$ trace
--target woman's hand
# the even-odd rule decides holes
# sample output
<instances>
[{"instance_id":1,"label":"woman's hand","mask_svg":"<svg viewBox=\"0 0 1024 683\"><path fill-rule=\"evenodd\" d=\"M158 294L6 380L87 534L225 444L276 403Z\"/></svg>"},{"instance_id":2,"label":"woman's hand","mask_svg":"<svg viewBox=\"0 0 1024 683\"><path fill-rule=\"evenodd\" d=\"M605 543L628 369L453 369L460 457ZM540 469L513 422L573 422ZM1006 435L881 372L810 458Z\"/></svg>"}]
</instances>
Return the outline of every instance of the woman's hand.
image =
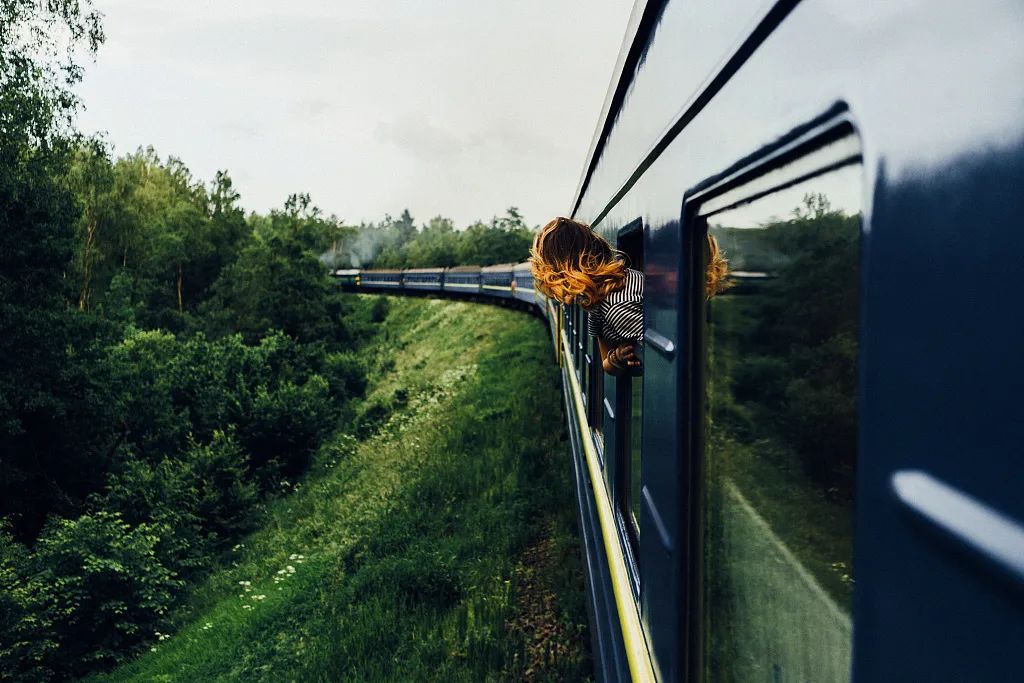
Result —
<instances>
[{"instance_id":1,"label":"woman's hand","mask_svg":"<svg viewBox=\"0 0 1024 683\"><path fill-rule=\"evenodd\" d=\"M640 368L642 364L639 354L639 345L632 342L628 342L620 345L612 349L605 354L602 365L605 371L610 374L618 376Z\"/></svg>"}]
</instances>

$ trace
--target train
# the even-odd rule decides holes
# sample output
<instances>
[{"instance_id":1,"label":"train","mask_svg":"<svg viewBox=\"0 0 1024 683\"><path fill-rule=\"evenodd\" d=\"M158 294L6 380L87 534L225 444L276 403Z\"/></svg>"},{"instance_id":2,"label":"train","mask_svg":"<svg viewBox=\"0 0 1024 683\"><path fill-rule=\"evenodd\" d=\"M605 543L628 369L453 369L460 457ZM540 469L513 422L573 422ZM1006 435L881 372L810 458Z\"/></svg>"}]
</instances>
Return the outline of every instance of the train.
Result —
<instances>
[{"instance_id":1,"label":"train","mask_svg":"<svg viewBox=\"0 0 1024 683\"><path fill-rule=\"evenodd\" d=\"M639 1L635 6L569 215L592 225L645 274L643 373L633 378L605 374L582 307L548 300L533 286L527 263L404 271L347 271L352 289L472 297L523 306L547 319L561 373L576 481L596 676L600 681L1006 681L1020 679L1018 656L1024 646L1024 409L1024 317L1019 297L1024 251L1024 14L1014 0L912 0L868 5L837 0L748 0L730 3ZM707 289L709 234L724 251L730 272L720 292Z\"/></svg>"}]
</instances>

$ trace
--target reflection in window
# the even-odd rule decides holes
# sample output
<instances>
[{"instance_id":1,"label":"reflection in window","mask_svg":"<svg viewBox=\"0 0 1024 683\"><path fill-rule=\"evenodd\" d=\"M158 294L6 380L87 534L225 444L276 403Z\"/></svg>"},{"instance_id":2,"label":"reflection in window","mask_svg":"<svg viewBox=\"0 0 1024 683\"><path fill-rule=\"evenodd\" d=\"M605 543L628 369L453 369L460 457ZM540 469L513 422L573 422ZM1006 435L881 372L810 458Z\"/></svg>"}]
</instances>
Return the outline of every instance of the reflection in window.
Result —
<instances>
[{"instance_id":1,"label":"reflection in window","mask_svg":"<svg viewBox=\"0 0 1024 683\"><path fill-rule=\"evenodd\" d=\"M859 166L850 166L740 207L706 217L710 232L728 261L728 286L707 301L705 335L706 366L704 546L705 653L706 679L717 681L848 681L851 649L852 547L856 429L856 379L860 218L853 203L859 198Z\"/></svg>"},{"instance_id":2,"label":"reflection in window","mask_svg":"<svg viewBox=\"0 0 1024 683\"><path fill-rule=\"evenodd\" d=\"M638 376L631 379L631 389L629 439L629 497L634 526L639 530L642 477L641 473L642 453L642 435L643 377Z\"/></svg>"}]
</instances>

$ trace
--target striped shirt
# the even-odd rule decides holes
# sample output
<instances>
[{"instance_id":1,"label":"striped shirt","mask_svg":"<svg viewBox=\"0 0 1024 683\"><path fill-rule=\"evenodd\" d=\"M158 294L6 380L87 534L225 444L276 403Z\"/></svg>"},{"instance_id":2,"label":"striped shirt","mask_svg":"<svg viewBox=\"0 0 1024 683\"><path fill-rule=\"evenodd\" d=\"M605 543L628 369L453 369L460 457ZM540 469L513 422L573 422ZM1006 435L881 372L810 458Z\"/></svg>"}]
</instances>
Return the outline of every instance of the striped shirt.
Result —
<instances>
[{"instance_id":1,"label":"striped shirt","mask_svg":"<svg viewBox=\"0 0 1024 683\"><path fill-rule=\"evenodd\" d=\"M642 342L644 335L643 306L644 276L642 272L627 268L624 286L608 295L601 303L590 310L588 318L588 334L601 337L611 344L617 345L627 341Z\"/></svg>"}]
</instances>

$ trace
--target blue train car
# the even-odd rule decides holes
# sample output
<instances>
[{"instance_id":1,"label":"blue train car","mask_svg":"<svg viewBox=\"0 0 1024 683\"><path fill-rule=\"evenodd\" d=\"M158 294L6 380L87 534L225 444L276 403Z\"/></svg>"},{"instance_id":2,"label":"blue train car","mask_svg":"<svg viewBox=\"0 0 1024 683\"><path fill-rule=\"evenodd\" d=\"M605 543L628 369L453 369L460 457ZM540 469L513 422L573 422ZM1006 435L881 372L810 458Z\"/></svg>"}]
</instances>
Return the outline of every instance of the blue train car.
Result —
<instances>
[{"instance_id":1,"label":"blue train car","mask_svg":"<svg viewBox=\"0 0 1024 683\"><path fill-rule=\"evenodd\" d=\"M457 266L455 267L447 268L444 272L443 290L447 292L466 294L477 294L480 292L481 280L481 268L478 266Z\"/></svg>"},{"instance_id":2,"label":"blue train car","mask_svg":"<svg viewBox=\"0 0 1024 683\"><path fill-rule=\"evenodd\" d=\"M361 290L400 290L402 287L402 270L361 270L359 277L359 286Z\"/></svg>"},{"instance_id":3,"label":"blue train car","mask_svg":"<svg viewBox=\"0 0 1024 683\"><path fill-rule=\"evenodd\" d=\"M512 272L515 264L499 264L481 268L481 288L484 293L502 298L512 298L513 294L512 285Z\"/></svg>"},{"instance_id":4,"label":"blue train car","mask_svg":"<svg viewBox=\"0 0 1024 683\"><path fill-rule=\"evenodd\" d=\"M874 7L835 0L720 3L638 2L572 209L572 216L591 224L646 274L644 375L614 378L600 371L583 309L548 304L563 371L586 549L598 679L649 681L991 681L1016 679L1024 636L1024 517L1021 390L1024 385L1024 319L1018 294L1024 275L1021 191L1024 178L1024 15L1012 0L905 2Z\"/></svg>"},{"instance_id":5,"label":"blue train car","mask_svg":"<svg viewBox=\"0 0 1024 683\"><path fill-rule=\"evenodd\" d=\"M513 275L512 279L513 293L513 297L518 300L530 304L535 304L539 300L540 296L535 290L535 285L530 262L524 262L515 265L512 270Z\"/></svg>"},{"instance_id":6,"label":"blue train car","mask_svg":"<svg viewBox=\"0 0 1024 683\"><path fill-rule=\"evenodd\" d=\"M421 268L419 269L406 269L402 271L403 275L403 287L410 290L431 291L442 291L444 268Z\"/></svg>"}]
</instances>

